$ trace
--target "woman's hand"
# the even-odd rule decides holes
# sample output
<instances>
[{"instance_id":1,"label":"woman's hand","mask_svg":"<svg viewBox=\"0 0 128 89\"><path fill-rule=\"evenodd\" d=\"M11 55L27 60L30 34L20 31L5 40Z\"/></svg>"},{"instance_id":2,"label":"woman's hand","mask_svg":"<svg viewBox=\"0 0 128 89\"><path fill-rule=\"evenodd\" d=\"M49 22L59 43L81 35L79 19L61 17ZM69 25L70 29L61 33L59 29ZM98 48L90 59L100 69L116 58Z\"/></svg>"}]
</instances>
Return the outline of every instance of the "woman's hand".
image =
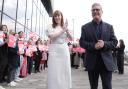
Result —
<instances>
[{"instance_id":1,"label":"woman's hand","mask_svg":"<svg viewBox=\"0 0 128 89\"><path fill-rule=\"evenodd\" d=\"M68 27L67 29L68 25L68 21L66 20L64 24L63 29L65 32L68 32Z\"/></svg>"}]
</instances>

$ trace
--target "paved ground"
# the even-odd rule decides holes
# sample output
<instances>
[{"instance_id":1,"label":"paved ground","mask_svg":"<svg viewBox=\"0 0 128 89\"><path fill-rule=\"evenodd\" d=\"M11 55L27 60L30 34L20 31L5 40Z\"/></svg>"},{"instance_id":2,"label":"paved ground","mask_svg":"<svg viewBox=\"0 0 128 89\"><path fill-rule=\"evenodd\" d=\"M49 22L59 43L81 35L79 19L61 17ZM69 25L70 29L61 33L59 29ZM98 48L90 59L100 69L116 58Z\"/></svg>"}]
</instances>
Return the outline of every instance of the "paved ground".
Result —
<instances>
[{"instance_id":1,"label":"paved ground","mask_svg":"<svg viewBox=\"0 0 128 89\"><path fill-rule=\"evenodd\" d=\"M44 71L43 71L40 73L30 75L22 80L23 81L20 81L16 87L13 87L5 86L6 89L48 89L46 88L47 86L46 82L47 80L47 70L46 70ZM83 69L72 69L72 76L73 88L71 89L90 89L89 86L88 78L87 76L87 72L82 70ZM125 74L121 75L117 74L118 73L113 73L113 89L128 89L128 66L125 66ZM97 89L102 89L101 86L101 82L99 82L99 88Z\"/></svg>"}]
</instances>

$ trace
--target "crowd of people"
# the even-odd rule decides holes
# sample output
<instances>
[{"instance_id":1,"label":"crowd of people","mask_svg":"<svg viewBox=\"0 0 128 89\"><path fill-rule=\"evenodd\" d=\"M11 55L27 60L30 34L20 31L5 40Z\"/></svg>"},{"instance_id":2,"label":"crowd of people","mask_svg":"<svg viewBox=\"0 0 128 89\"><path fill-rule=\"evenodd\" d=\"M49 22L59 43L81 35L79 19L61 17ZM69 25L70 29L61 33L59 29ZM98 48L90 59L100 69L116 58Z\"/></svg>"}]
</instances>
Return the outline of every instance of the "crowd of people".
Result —
<instances>
[{"instance_id":1,"label":"crowd of people","mask_svg":"<svg viewBox=\"0 0 128 89\"><path fill-rule=\"evenodd\" d=\"M40 38L38 38L36 34L34 35L30 34L30 36L28 40L26 41L24 32L21 31L17 33L13 32L13 30L8 30L8 29L7 25L0 25L0 83L7 83L8 86L16 86L19 80L20 82L24 76L25 77L29 75L33 72L35 73L39 72L47 67L48 45L48 41L44 40L43 42ZM1 86L0 84L0 89L5 89ZM34 68L33 66L34 64Z\"/></svg>"}]
</instances>

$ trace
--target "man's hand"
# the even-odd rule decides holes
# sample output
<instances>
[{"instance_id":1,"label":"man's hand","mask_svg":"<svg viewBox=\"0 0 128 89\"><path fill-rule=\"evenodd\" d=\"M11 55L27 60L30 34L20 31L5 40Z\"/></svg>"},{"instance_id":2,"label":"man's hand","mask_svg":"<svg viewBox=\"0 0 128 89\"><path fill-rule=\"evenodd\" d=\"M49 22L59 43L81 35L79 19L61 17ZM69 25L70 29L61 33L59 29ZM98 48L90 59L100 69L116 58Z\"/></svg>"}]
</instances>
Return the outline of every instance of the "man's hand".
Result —
<instances>
[{"instance_id":1,"label":"man's hand","mask_svg":"<svg viewBox=\"0 0 128 89\"><path fill-rule=\"evenodd\" d=\"M100 46L100 48L103 48L104 46L104 41L102 40L98 40L98 42Z\"/></svg>"},{"instance_id":2,"label":"man's hand","mask_svg":"<svg viewBox=\"0 0 128 89\"><path fill-rule=\"evenodd\" d=\"M98 50L103 48L104 46L104 41L102 40L98 40L98 41L95 45L95 49L97 49Z\"/></svg>"}]
</instances>

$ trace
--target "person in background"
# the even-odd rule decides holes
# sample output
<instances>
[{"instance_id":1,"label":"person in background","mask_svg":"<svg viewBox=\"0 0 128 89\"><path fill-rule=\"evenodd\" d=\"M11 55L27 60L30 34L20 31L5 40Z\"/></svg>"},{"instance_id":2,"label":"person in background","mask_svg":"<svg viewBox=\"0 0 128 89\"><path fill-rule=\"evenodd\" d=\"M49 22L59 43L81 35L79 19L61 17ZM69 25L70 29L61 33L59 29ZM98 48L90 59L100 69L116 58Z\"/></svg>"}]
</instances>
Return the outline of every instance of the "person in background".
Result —
<instances>
[{"instance_id":1,"label":"person in background","mask_svg":"<svg viewBox=\"0 0 128 89\"><path fill-rule=\"evenodd\" d=\"M65 25L64 22L62 12L61 12L58 10L57 10L53 13L52 22L52 26L49 27L47 31L47 35L50 39L51 40L51 44L49 44L49 48L48 65L48 89L70 89L71 87L71 73L70 58L69 47L68 49L67 38L73 39L72 38L69 31L67 27L68 23L66 21Z\"/></svg>"},{"instance_id":2,"label":"person in background","mask_svg":"<svg viewBox=\"0 0 128 89\"><path fill-rule=\"evenodd\" d=\"M3 31L4 37L3 38L3 42L4 43L0 44L0 83L2 83L6 81L5 76L7 76L8 70L7 72L8 66L8 43L7 45L8 41L8 36L7 32L8 34L8 29L6 25L0 25L0 31ZM0 87L1 89L5 89L1 86Z\"/></svg>"},{"instance_id":3,"label":"person in background","mask_svg":"<svg viewBox=\"0 0 128 89\"><path fill-rule=\"evenodd\" d=\"M112 51L116 46L118 41L117 40L116 36L114 34L113 26L103 21L101 17L102 17L102 13L103 13L101 5L98 3L94 3L91 8L92 16L93 20L90 22L82 26L81 33L80 42L80 46L85 49L86 49L86 68L88 72L88 75L91 89L98 89L98 84L99 76L101 77L102 85L102 89L112 89L112 72L114 69L114 64L112 55Z\"/></svg>"},{"instance_id":4,"label":"person in background","mask_svg":"<svg viewBox=\"0 0 128 89\"><path fill-rule=\"evenodd\" d=\"M78 48L78 44L76 43L73 49L74 57L73 61L74 59L74 64L73 64L75 69L78 69L80 62L80 54L77 49Z\"/></svg>"},{"instance_id":5,"label":"person in background","mask_svg":"<svg viewBox=\"0 0 128 89\"><path fill-rule=\"evenodd\" d=\"M44 40L44 47L45 47L43 52L42 57L44 61L44 68L43 66L44 70L48 67L47 60L48 62L48 42Z\"/></svg>"},{"instance_id":6,"label":"person in background","mask_svg":"<svg viewBox=\"0 0 128 89\"><path fill-rule=\"evenodd\" d=\"M118 73L120 74L124 74L124 53L125 45L123 40L121 38L119 41L119 46L117 46L117 59Z\"/></svg>"},{"instance_id":7,"label":"person in background","mask_svg":"<svg viewBox=\"0 0 128 89\"><path fill-rule=\"evenodd\" d=\"M18 50L19 51L17 38L16 40L16 45L13 47L8 47L8 71L9 69L8 76L8 81L7 82L9 86L16 86L17 83L15 81L15 76L17 68L20 66L20 58ZM10 35L14 35L15 37L15 33L14 32L10 32L9 36Z\"/></svg>"},{"instance_id":8,"label":"person in background","mask_svg":"<svg viewBox=\"0 0 128 89\"><path fill-rule=\"evenodd\" d=\"M22 78L20 78L20 72L23 62L23 58L24 50L23 48L23 52L19 52L20 57L19 55L20 58L19 61L20 59L20 65L16 70L15 77L15 81L17 81L17 82L22 80ZM20 41L24 41L23 37L22 39L23 31L19 31L18 34L18 43Z\"/></svg>"},{"instance_id":9,"label":"person in background","mask_svg":"<svg viewBox=\"0 0 128 89\"><path fill-rule=\"evenodd\" d=\"M28 46L26 50L28 49L30 50L29 54L31 55L26 55L27 57L27 68L28 74L31 74L32 73L33 65L33 51L31 49L30 51L31 47L29 46L33 46L33 40L30 38L28 41Z\"/></svg>"},{"instance_id":10,"label":"person in background","mask_svg":"<svg viewBox=\"0 0 128 89\"><path fill-rule=\"evenodd\" d=\"M40 68L40 62L42 58L42 53L39 49L38 45L39 45L41 40L37 40L35 44L36 44L37 52L36 50L33 54L34 57L33 58L35 66L35 73L40 72L39 66Z\"/></svg>"}]
</instances>

